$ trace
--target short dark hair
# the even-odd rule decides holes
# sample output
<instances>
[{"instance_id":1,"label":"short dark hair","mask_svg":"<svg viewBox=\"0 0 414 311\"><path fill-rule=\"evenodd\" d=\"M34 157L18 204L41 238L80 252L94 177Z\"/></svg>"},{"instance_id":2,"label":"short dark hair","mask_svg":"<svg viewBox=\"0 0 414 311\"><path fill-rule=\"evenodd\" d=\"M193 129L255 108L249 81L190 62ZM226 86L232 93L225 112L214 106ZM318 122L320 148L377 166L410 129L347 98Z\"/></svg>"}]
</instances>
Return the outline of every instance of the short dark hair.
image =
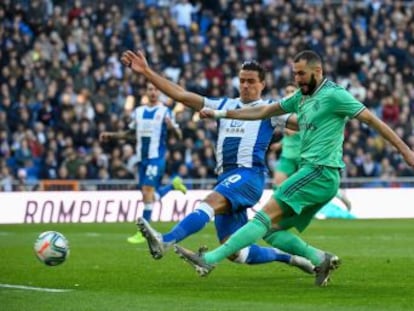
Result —
<instances>
[{"instance_id":1,"label":"short dark hair","mask_svg":"<svg viewBox=\"0 0 414 311\"><path fill-rule=\"evenodd\" d=\"M322 64L322 60L320 56L315 52L311 50L305 50L300 52L294 57L293 62L297 63L298 62L302 60L304 60L309 64L317 64L321 65Z\"/></svg>"},{"instance_id":2,"label":"short dark hair","mask_svg":"<svg viewBox=\"0 0 414 311\"><path fill-rule=\"evenodd\" d=\"M265 72L266 72L263 66L259 64L256 60L250 60L243 62L241 66L241 70L245 70L254 71L258 72L258 74L260 81L264 81L265 79Z\"/></svg>"}]
</instances>

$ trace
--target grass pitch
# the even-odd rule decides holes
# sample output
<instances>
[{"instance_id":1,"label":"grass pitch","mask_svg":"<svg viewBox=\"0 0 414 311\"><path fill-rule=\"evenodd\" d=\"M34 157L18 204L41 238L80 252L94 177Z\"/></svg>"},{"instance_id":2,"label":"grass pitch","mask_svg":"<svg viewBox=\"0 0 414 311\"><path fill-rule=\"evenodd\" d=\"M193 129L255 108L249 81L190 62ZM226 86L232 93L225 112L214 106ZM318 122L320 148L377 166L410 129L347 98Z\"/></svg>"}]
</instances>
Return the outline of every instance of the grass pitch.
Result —
<instances>
[{"instance_id":1,"label":"grass pitch","mask_svg":"<svg viewBox=\"0 0 414 311\"><path fill-rule=\"evenodd\" d=\"M279 263L251 266L239 265L224 261L206 278L200 278L190 266L179 259L172 251L159 261L153 260L147 250L146 244L135 246L127 243L126 238L135 232L135 225L126 223L110 224L53 224L31 225L0 225L0 311L23 311L74 310L79 311L132 310L137 311L156 310L165 311L192 310L201 311L226 310L230 311L305 310L329 311L336 310L388 310L414 310L414 219L408 220L338 220L314 221L302 236L312 244L335 253L342 258L342 266L333 275L331 283L325 288L318 288L313 285L314 278L295 268ZM50 267L45 266L35 258L32 247L38 233L47 230L55 230L63 233L70 241L71 253L67 261L60 266ZM207 228L183 242L183 246L196 249L203 243L211 248L218 246L211 223ZM154 227L162 231L172 227L173 223L154 223ZM33 288L66 289L66 292L50 292L33 290Z\"/></svg>"}]
</instances>

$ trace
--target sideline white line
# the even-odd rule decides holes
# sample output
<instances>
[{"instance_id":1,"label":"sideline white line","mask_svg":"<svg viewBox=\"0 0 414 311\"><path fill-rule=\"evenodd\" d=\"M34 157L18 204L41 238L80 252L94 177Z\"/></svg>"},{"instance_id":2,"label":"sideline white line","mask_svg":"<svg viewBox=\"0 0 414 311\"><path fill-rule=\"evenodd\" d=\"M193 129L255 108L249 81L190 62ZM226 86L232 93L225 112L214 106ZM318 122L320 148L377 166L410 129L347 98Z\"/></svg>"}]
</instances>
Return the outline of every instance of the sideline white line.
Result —
<instances>
[{"instance_id":1,"label":"sideline white line","mask_svg":"<svg viewBox=\"0 0 414 311\"><path fill-rule=\"evenodd\" d=\"M20 285L2 284L0 284L0 288L10 288L14 289L31 290L35 291L52 292L56 293L72 291L71 289L59 289L47 288L35 287Z\"/></svg>"}]
</instances>

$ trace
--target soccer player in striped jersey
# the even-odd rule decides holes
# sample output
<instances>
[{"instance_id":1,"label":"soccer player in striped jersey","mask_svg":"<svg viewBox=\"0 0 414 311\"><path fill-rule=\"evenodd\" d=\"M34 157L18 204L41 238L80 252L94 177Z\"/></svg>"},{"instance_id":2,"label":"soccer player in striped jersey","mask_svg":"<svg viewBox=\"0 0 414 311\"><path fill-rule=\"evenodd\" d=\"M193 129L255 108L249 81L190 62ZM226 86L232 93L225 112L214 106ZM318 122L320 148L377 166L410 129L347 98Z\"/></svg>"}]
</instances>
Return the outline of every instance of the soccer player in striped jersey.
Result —
<instances>
[{"instance_id":1,"label":"soccer player in striped jersey","mask_svg":"<svg viewBox=\"0 0 414 311\"><path fill-rule=\"evenodd\" d=\"M310 50L305 50L294 56L292 65L295 81L301 90L292 96L270 105L228 111L224 114L220 111L203 111L203 117L234 118L248 120L266 119L287 113L296 113L301 135L301 165L298 171L285 180L255 217L230 237L224 244L209 252L196 253L176 245L174 250L204 276L208 274L216 264L231 254L240 250L262 238L271 245L293 254L309 258L315 266L315 286L326 286L333 270L338 267L339 259L336 255L314 248L288 229L295 227L300 232L305 230L318 210L333 198L339 188L340 180L340 171L344 166L342 155L345 123L351 118L355 118L365 123L377 131L398 150L408 164L414 167L414 153L392 129L372 113L346 90L323 76L322 60L318 54Z\"/></svg>"},{"instance_id":2,"label":"soccer player in striped jersey","mask_svg":"<svg viewBox=\"0 0 414 311\"><path fill-rule=\"evenodd\" d=\"M181 131L170 108L165 105L159 100L160 94L159 90L151 83L147 83L146 94L147 103L134 109L131 115L131 121L129 125L129 130L118 132L103 132L100 136L100 141L106 141L112 139L119 139L136 138L136 154L138 166L139 185L142 191L144 205L143 218L150 222L154 203L173 189L186 193L187 190L180 177L178 176L173 179L171 184L161 187L161 182L165 171L167 142L168 130L181 140L182 135ZM127 239L127 241L134 244L145 242L145 240L139 231Z\"/></svg>"},{"instance_id":3,"label":"soccer player in striped jersey","mask_svg":"<svg viewBox=\"0 0 414 311\"><path fill-rule=\"evenodd\" d=\"M216 149L216 154L218 181L213 191L203 199L193 212L188 215L169 232L162 235L153 229L144 218L138 218L137 225L147 240L150 252L155 259L161 259L169 247L204 228L207 223L214 218L218 239L222 244L234 232L247 222L247 208L254 206L262 196L267 172L265 155L275 128L279 121L276 117L264 120L252 121L243 121L232 119L222 119L218 125L218 139ZM222 111L247 107L266 106L270 103L260 98L265 85L265 71L257 62L253 61L244 63L239 73L240 85L240 98L208 98L184 89L154 72L148 65L143 53L128 51L123 54L121 61L135 72L143 75L165 94L177 101L197 111L206 107ZM277 261L296 266L308 273L313 273L313 267L308 260L298 256L292 256L272 247L262 247L258 245L249 245L244 248L226 256L231 260L238 263L257 264Z\"/></svg>"}]
</instances>

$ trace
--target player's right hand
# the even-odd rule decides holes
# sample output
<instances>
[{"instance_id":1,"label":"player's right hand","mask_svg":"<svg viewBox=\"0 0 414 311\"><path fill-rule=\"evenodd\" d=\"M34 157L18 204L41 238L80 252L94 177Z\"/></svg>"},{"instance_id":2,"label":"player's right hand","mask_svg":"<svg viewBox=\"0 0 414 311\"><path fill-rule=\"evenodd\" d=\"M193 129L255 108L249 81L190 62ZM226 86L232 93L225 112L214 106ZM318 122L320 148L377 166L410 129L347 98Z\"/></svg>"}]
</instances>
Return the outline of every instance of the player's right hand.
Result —
<instances>
[{"instance_id":1,"label":"player's right hand","mask_svg":"<svg viewBox=\"0 0 414 311\"><path fill-rule=\"evenodd\" d=\"M204 109L200 110L199 115L200 113L200 118L204 119L207 118L214 118L215 116L214 110L206 108L202 108Z\"/></svg>"}]
</instances>

